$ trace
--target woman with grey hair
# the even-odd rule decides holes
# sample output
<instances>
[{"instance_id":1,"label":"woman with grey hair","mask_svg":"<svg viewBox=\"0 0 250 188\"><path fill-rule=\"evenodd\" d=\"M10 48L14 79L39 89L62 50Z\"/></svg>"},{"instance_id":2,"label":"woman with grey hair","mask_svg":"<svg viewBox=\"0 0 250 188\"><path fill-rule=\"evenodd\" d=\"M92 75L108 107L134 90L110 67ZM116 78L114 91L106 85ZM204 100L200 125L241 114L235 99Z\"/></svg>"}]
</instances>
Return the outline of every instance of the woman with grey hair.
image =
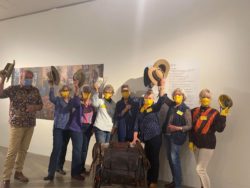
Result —
<instances>
[{"instance_id":1,"label":"woman with grey hair","mask_svg":"<svg viewBox=\"0 0 250 188\"><path fill-rule=\"evenodd\" d=\"M165 187L170 188L179 188L181 187L182 179L182 174L180 156L180 152L181 146L185 143L187 136L187 131L191 130L192 125L191 120L191 112L188 106L184 103L186 99L186 95L183 89L178 88L173 91L172 96L173 100L175 101L175 105L169 106L169 108L165 122L163 128L163 133L165 134L167 155L173 179L171 183L165 185Z\"/></svg>"},{"instance_id":2,"label":"woman with grey hair","mask_svg":"<svg viewBox=\"0 0 250 188\"><path fill-rule=\"evenodd\" d=\"M110 140L111 133L113 129L113 119L115 111L116 104L112 99L112 97L114 93L114 89L112 85L106 85L103 90L103 98L99 98L99 88L98 84L94 84L95 93L93 94L92 101L93 106L97 108L97 114L96 119L94 125L94 129L96 140L96 142L101 143L108 143Z\"/></svg>"},{"instance_id":3,"label":"woman with grey hair","mask_svg":"<svg viewBox=\"0 0 250 188\"><path fill-rule=\"evenodd\" d=\"M145 94L143 99L143 103L136 117L134 129L134 137L132 143L134 143L137 141L141 141L145 143L145 147L144 148L146 156L150 163L150 167L147 173L147 179L149 188L157 188L157 184L159 173L159 169L160 163L159 159L160 149L162 142L161 128L159 122L158 113L160 110L162 105L165 103L170 106L172 105L173 101L168 98L167 94L165 94L165 79L161 79L158 86L159 88L159 97L158 101L154 104L154 94L151 88Z\"/></svg>"},{"instance_id":4,"label":"woman with grey hair","mask_svg":"<svg viewBox=\"0 0 250 188\"><path fill-rule=\"evenodd\" d=\"M61 152L63 146L64 140L65 131L68 131L69 120L70 118L71 110L70 99L71 101L70 92L71 88L67 85L63 85L59 90L60 96L55 96L53 83L49 81L50 88L49 97L50 102L54 103L55 108L54 117L53 138L53 146L50 158L48 170L48 175L43 179L46 181L51 181L54 179L55 173L57 169L57 165L59 161L60 152Z\"/></svg>"},{"instance_id":5,"label":"woman with grey hair","mask_svg":"<svg viewBox=\"0 0 250 188\"><path fill-rule=\"evenodd\" d=\"M222 132L226 125L226 117L228 114L228 108L221 110L221 112L215 109L210 107L211 99L212 94L209 89L202 89L199 95L200 101L201 106L196 108L192 109L192 121L193 126L191 131L190 138L189 148L194 151L196 162L196 171L200 178L201 182L203 188L211 188L210 180L208 175L206 169L213 155L215 149L216 143L216 139L215 132Z\"/></svg>"}]
</instances>

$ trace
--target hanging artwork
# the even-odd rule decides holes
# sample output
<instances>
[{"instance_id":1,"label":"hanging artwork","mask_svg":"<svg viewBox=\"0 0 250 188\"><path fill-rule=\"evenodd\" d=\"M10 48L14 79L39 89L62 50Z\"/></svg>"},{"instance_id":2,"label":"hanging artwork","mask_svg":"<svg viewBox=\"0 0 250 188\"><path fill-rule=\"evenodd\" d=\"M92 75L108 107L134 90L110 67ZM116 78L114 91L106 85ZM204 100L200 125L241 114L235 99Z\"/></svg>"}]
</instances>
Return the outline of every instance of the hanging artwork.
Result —
<instances>
[{"instance_id":1,"label":"hanging artwork","mask_svg":"<svg viewBox=\"0 0 250 188\"><path fill-rule=\"evenodd\" d=\"M12 85L17 85L19 84L20 74L23 70L30 70L34 73L33 82L33 86L37 87L39 89L43 102L43 108L41 111L37 112L37 118L42 119L44 119L53 120L54 116L54 106L49 100L49 87L47 74L51 69L50 65L49 67L36 67L28 68L30 67L20 68L15 68L15 71L13 72L12 79ZM94 85L93 84L98 78L99 77L103 77L104 65L102 64L91 64L89 65L82 65L60 66L55 66L58 71L60 75L60 82L58 86L54 86L55 90L55 96L59 95L59 89L64 85L69 85L72 89L72 95L73 93L73 77L74 73L81 69L82 69L84 76L84 84Z\"/></svg>"}]
</instances>

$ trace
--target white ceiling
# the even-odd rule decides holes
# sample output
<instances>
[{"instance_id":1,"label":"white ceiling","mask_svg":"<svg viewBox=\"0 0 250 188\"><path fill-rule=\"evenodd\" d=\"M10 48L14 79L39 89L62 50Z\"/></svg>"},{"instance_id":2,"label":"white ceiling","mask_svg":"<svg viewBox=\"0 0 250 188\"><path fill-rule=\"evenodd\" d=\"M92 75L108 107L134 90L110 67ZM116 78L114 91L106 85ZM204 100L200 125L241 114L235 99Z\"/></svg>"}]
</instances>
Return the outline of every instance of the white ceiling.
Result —
<instances>
[{"instance_id":1,"label":"white ceiling","mask_svg":"<svg viewBox=\"0 0 250 188\"><path fill-rule=\"evenodd\" d=\"M0 0L0 21L1 21L18 17L37 13L47 11L53 9L66 7L84 3L94 0Z\"/></svg>"}]
</instances>

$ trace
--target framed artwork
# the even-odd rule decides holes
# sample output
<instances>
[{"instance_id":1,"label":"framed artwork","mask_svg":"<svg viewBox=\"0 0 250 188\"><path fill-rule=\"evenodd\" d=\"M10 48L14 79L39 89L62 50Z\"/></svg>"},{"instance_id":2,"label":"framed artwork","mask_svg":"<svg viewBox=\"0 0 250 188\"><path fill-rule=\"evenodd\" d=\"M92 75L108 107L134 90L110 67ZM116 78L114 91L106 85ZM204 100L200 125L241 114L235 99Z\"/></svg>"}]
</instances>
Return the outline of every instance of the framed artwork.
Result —
<instances>
[{"instance_id":1,"label":"framed artwork","mask_svg":"<svg viewBox=\"0 0 250 188\"><path fill-rule=\"evenodd\" d=\"M43 102L43 108L41 111L37 112L37 117L38 119L42 119L53 120L54 118L54 104L49 101L49 86L48 81L47 74L51 69L50 65L49 67L34 67L16 68L13 72L11 85L17 85L19 84L20 74L23 70L30 70L34 73L33 82L33 86L37 87L39 89ZM55 90L55 95L58 96L59 94L59 89L64 85L68 85L70 86L72 90L72 95L73 93L73 74L81 68L85 76L85 79L84 84L94 85L93 84L97 79L99 77L103 77L104 68L104 64L90 64L88 65L82 65L60 66L55 66L59 73L60 77L60 82L58 86L54 86Z\"/></svg>"}]
</instances>

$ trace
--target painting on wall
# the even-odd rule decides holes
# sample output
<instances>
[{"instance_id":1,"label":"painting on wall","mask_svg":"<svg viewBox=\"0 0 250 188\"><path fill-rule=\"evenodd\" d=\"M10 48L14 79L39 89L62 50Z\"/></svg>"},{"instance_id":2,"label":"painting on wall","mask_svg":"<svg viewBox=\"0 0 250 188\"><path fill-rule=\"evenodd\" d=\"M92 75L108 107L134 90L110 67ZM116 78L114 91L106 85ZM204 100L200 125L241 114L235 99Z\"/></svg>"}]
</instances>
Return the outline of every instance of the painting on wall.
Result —
<instances>
[{"instance_id":1,"label":"painting on wall","mask_svg":"<svg viewBox=\"0 0 250 188\"><path fill-rule=\"evenodd\" d=\"M54 112L54 106L49 100L49 86L48 82L47 73L48 72L50 71L51 67L36 67L28 68L30 67L26 67L24 68L15 68L15 69L12 76L12 85L18 85L19 83L20 73L24 70L31 70L34 74L33 82L33 86L37 87L39 89L43 102L44 105L42 110L38 112L37 113L37 118L42 119L53 120ZM72 89L72 93L70 94L73 94L73 77L74 73L78 71L80 69L82 69L85 76L85 79L84 84L86 84L93 85L99 77L103 77L104 68L104 64L91 64L89 65L82 65L60 66L55 66L58 71L60 75L60 82L58 86L54 86L55 90L55 96L59 95L59 89L64 85L69 85Z\"/></svg>"}]
</instances>

